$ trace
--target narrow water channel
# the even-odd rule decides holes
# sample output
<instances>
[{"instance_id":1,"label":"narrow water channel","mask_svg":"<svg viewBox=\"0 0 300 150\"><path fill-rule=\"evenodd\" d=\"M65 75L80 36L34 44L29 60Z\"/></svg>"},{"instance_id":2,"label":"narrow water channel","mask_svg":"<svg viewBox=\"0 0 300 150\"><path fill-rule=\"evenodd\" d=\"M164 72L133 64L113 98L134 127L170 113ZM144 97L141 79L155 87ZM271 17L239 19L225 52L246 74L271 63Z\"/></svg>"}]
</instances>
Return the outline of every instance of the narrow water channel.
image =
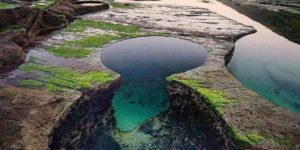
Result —
<instances>
[{"instance_id":1,"label":"narrow water channel","mask_svg":"<svg viewBox=\"0 0 300 150\"><path fill-rule=\"evenodd\" d=\"M113 107L115 111L115 117L117 124L117 128L123 131L129 131L133 129L139 124L163 111L169 106L169 102L166 90L166 77L175 73L183 72L200 66L205 60L207 56L206 50L200 45L187 41L175 38L165 37L140 37L121 41L104 48L101 55L101 59L104 65L114 71L120 74L123 80L121 87L115 93L113 100Z\"/></svg>"},{"instance_id":2,"label":"narrow water channel","mask_svg":"<svg viewBox=\"0 0 300 150\"><path fill-rule=\"evenodd\" d=\"M189 6L205 8L241 23L252 26L258 31L254 34L248 35L238 40L235 44L235 50L232 59L228 65L228 70L243 84L268 100L277 105L294 112L300 112L300 58L300 45L289 40L275 33L263 25L253 20L220 2L214 0L210 0L210 3L204 3L199 0L162 0L160 1L142 2L142 3L178 5L185 6ZM125 0L120 0L124 2Z\"/></svg>"}]
</instances>

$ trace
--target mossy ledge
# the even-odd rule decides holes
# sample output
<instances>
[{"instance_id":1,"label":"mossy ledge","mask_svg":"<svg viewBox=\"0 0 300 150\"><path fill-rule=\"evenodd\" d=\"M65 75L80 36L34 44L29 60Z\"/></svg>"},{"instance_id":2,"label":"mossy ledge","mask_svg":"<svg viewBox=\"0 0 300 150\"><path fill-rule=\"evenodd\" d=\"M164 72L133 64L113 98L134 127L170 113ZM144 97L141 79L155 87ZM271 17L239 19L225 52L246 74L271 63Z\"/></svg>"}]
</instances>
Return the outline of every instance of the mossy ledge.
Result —
<instances>
[{"instance_id":1,"label":"mossy ledge","mask_svg":"<svg viewBox=\"0 0 300 150\"><path fill-rule=\"evenodd\" d=\"M47 46L45 49L57 56L68 58L77 58L77 59L86 57L97 49L97 48L102 47L115 41L122 40L122 39L139 37L144 36L156 36L167 35L167 33L161 32L151 32L137 26L118 23L109 22L105 21L98 21L85 19L81 19L75 21L68 26L65 30L67 32L82 33L88 29L92 29L103 30L105 34L96 34L92 36L85 36L79 39L69 41L65 41L60 44L51 46Z\"/></svg>"},{"instance_id":2,"label":"mossy ledge","mask_svg":"<svg viewBox=\"0 0 300 150\"><path fill-rule=\"evenodd\" d=\"M220 114L211 103L207 102L205 96L201 95L200 93L189 86L177 80L176 81L174 77L168 78L169 82L167 86L167 90L169 97L171 105L169 109L170 109L175 113L180 113L174 116L189 118L188 120L193 120L192 122L195 124L201 124L208 127L204 130L203 130L205 134L209 135L211 139L213 139L216 146L221 149L236 149L239 143L231 136L230 127L225 121Z\"/></svg>"},{"instance_id":3,"label":"mossy ledge","mask_svg":"<svg viewBox=\"0 0 300 150\"><path fill-rule=\"evenodd\" d=\"M223 114L222 109L236 102L236 100L228 99L225 95L221 90L216 90L208 88L201 84L200 80L192 79L180 79L174 76L167 77L168 82L169 80L168 91L173 91L171 95L172 99L180 94L183 100L194 100L187 94L182 95L181 91L190 90L190 95L196 95L197 98L204 102L197 102L203 105L207 105L198 107L202 110L201 114L204 115L199 118L215 118L211 120L207 119L206 123L211 125L212 128L216 128L223 131L219 131L215 133L220 133L225 134L226 138L234 140L231 142L235 143L241 147L245 148L253 146L265 140L265 137L254 131L245 134L239 131L236 127L226 123L226 122L223 118ZM222 127L216 127L216 124L220 125L220 121L223 124ZM219 121L219 123L213 122L210 121ZM174 92L174 88L177 88L176 92Z\"/></svg>"},{"instance_id":4,"label":"mossy ledge","mask_svg":"<svg viewBox=\"0 0 300 150\"><path fill-rule=\"evenodd\" d=\"M122 3L115 2L111 3L111 5L113 8L126 9L132 9L136 7L135 5L127 3Z\"/></svg>"},{"instance_id":5,"label":"mossy ledge","mask_svg":"<svg viewBox=\"0 0 300 150\"><path fill-rule=\"evenodd\" d=\"M18 6L15 4L8 3L2 2L0 2L0 9L5 9L12 8Z\"/></svg>"},{"instance_id":6,"label":"mossy ledge","mask_svg":"<svg viewBox=\"0 0 300 150\"><path fill-rule=\"evenodd\" d=\"M95 85L104 84L110 82L115 78L116 78L116 74L110 73L111 72L99 71L94 71L82 72L75 70L73 70L56 66L38 65L40 64L28 63L30 64L25 64L21 66L21 70L31 73L35 73L37 77L34 79L30 79L24 80L19 83L22 86L34 88L43 88L51 92L62 92L68 89L80 90L89 89L95 86Z\"/></svg>"}]
</instances>

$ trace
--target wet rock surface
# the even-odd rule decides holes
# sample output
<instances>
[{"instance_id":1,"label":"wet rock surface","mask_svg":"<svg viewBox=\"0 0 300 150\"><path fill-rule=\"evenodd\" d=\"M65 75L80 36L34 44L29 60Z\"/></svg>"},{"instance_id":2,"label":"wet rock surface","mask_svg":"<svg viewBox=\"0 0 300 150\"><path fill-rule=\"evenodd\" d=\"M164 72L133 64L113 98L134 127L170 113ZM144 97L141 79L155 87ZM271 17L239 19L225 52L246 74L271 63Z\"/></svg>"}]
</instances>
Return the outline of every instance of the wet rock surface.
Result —
<instances>
[{"instance_id":1,"label":"wet rock surface","mask_svg":"<svg viewBox=\"0 0 300 150\"><path fill-rule=\"evenodd\" d=\"M69 108L69 111L62 117L60 122L54 127L51 134L50 133L51 140L49 143L49 148L54 150L57 149L94 149L93 147L98 144L97 149L107 149L113 145L118 146L118 145L107 133L111 131L114 127L115 121L113 116L113 112L111 99L113 98L113 94L115 90L119 87L120 83L120 79L118 79L109 84L100 86L99 89L87 92L82 96L76 102L72 104L73 106ZM98 143L102 141L102 145ZM97 141L98 138L100 141Z\"/></svg>"},{"instance_id":2,"label":"wet rock surface","mask_svg":"<svg viewBox=\"0 0 300 150\"><path fill-rule=\"evenodd\" d=\"M82 17L97 20L108 20L125 23L133 24L147 28L165 30L173 31L188 35L209 37L220 38L232 39L236 39L250 32L254 32L254 29L248 26L239 23L203 8L191 7L176 6L168 5L141 5L136 8L132 9L114 9L102 13L88 14ZM232 28L233 25L236 28Z\"/></svg>"},{"instance_id":3,"label":"wet rock surface","mask_svg":"<svg viewBox=\"0 0 300 150\"><path fill-rule=\"evenodd\" d=\"M203 66L174 76L178 79L193 79L198 81L207 88L223 91L225 96L235 101L232 105L225 106L219 115L216 110L203 101L203 95L197 93L191 88L183 85L175 81L170 83L168 90L173 102L173 106L165 112L147 121L130 133L122 133L114 129L113 113L109 99L112 95L111 84L96 85L89 90L68 90L56 93L50 92L43 89L36 90L25 87L19 88L14 82L21 78L33 79L37 77L24 75L18 76L19 69L6 76L1 76L0 97L0 102L1 136L0 149L42 149L55 148L110 149L132 149L157 147L158 148L180 148L184 147L201 149L218 148L230 149L239 148L235 140L230 136L228 126L235 126L242 135L254 131L265 136L265 140L251 147L259 149L290 149L299 147L300 127L300 116L277 107L248 89L235 80L225 68L225 64L230 58L234 45L234 41L244 35L254 32L253 28L241 24L217 14L210 12L206 9L163 5L138 5L133 9L129 10L116 8L108 11L81 17L102 20L108 20L114 23L123 23L134 24L154 31L158 30L166 32L171 36L188 40L203 45L208 51L208 57ZM96 50L86 58L79 59L58 57L51 55L42 49L35 48L34 52L41 58L50 58L54 61L38 61L46 64L57 65L83 71L107 70L98 58L100 50ZM51 36L48 42L58 43L67 38L68 34L62 36ZM287 139L293 143L280 144L279 140ZM85 31L81 34L93 34L95 30ZM210 143L218 142L214 147L209 147ZM194 132L200 130L205 132ZM94 101L100 99L104 101ZM197 109L199 107L204 109Z\"/></svg>"},{"instance_id":4,"label":"wet rock surface","mask_svg":"<svg viewBox=\"0 0 300 150\"><path fill-rule=\"evenodd\" d=\"M49 32L65 27L67 24L75 19L77 15L81 15L86 13L91 12L108 9L109 5L100 1L94 2L87 1L88 3L92 3L97 5L88 6L84 6L84 1L76 2L78 1L64 0L60 0L55 3L47 8L43 10L23 5L19 7L11 9L0 9L0 27L20 26L21 31L5 31L0 34L0 49L6 49L6 47L10 47L11 51L15 47L15 56L9 55L2 55L0 62L0 73L7 72L15 69L19 64L25 60L24 56L26 52L25 48L35 41L37 36L49 33ZM21 48L23 52L19 52ZM12 58L7 56L12 56Z\"/></svg>"},{"instance_id":5,"label":"wet rock surface","mask_svg":"<svg viewBox=\"0 0 300 150\"><path fill-rule=\"evenodd\" d=\"M233 0L231 1L239 5L255 5L259 7L271 10L288 10L288 7L296 8L300 8L300 2L297 0Z\"/></svg>"},{"instance_id":6,"label":"wet rock surface","mask_svg":"<svg viewBox=\"0 0 300 150\"><path fill-rule=\"evenodd\" d=\"M299 2L293 1L267 1L269 0L263 1L250 1L244 0L240 1L222 0L218 0L221 2L233 8L239 12L258 22L259 22L266 26L273 31L291 41L300 44L300 29L299 25L300 19L300 7ZM289 4L284 3L286 2Z\"/></svg>"},{"instance_id":7,"label":"wet rock surface","mask_svg":"<svg viewBox=\"0 0 300 150\"><path fill-rule=\"evenodd\" d=\"M0 130L1 138L1 149L9 150L12 149L30 149L34 150L47 149L49 140L48 136L59 118L59 117L74 101L80 97L80 93L73 91L69 91L69 96L59 95L55 95L51 93L40 90L24 89L1 84L0 87L0 100L1 106L0 111L1 113L0 122L1 132Z\"/></svg>"}]
</instances>

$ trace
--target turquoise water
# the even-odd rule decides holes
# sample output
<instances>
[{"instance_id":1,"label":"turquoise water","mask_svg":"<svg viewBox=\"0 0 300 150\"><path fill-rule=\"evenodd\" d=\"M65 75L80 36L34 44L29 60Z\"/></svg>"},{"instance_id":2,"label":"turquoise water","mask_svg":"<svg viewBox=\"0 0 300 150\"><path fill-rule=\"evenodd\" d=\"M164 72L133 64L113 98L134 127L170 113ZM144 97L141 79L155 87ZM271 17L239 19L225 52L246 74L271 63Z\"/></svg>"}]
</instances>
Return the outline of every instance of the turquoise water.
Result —
<instances>
[{"instance_id":1,"label":"turquoise water","mask_svg":"<svg viewBox=\"0 0 300 150\"><path fill-rule=\"evenodd\" d=\"M275 104L279 106L294 112L300 112L300 58L300 45L296 44L274 34L274 33L258 30L258 32L256 33L242 38L236 42L235 51L231 61L228 65L228 68L235 77L246 86L264 97Z\"/></svg>"},{"instance_id":2,"label":"turquoise water","mask_svg":"<svg viewBox=\"0 0 300 150\"><path fill-rule=\"evenodd\" d=\"M104 65L114 71L120 74L123 80L120 88L115 93L113 100L113 107L115 111L115 117L118 129L122 131L130 131L146 120L157 115L168 108L169 104L169 100L166 91L166 86L167 82L165 78L172 74L186 71L199 66L204 62L207 56L206 50L200 45L187 41L175 38L167 37L142 37L121 41L116 43L103 49L101 56L101 59Z\"/></svg>"}]
</instances>

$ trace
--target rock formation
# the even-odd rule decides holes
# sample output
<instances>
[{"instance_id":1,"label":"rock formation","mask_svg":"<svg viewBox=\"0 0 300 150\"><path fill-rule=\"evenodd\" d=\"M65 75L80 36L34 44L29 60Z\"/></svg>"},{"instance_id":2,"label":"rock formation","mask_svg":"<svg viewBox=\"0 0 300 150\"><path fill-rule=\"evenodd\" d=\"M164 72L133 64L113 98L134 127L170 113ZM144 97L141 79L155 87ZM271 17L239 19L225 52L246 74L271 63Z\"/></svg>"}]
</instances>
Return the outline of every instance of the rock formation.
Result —
<instances>
[{"instance_id":1,"label":"rock formation","mask_svg":"<svg viewBox=\"0 0 300 150\"><path fill-rule=\"evenodd\" d=\"M35 8L23 5L19 7L12 9L6 9L0 10L0 27L6 28L17 25L21 28L19 31L14 31L6 30L0 34L0 73L9 71L15 68L22 63L25 59L26 52L25 48L35 41L37 36L42 35L61 28L66 26L67 24L75 19L77 15L81 15L90 12L98 11L108 9L109 5L105 3L97 1L98 2L88 1L59 0L55 3L47 8L42 10L42 9ZM92 5L83 5L85 4L94 4Z\"/></svg>"}]
</instances>

